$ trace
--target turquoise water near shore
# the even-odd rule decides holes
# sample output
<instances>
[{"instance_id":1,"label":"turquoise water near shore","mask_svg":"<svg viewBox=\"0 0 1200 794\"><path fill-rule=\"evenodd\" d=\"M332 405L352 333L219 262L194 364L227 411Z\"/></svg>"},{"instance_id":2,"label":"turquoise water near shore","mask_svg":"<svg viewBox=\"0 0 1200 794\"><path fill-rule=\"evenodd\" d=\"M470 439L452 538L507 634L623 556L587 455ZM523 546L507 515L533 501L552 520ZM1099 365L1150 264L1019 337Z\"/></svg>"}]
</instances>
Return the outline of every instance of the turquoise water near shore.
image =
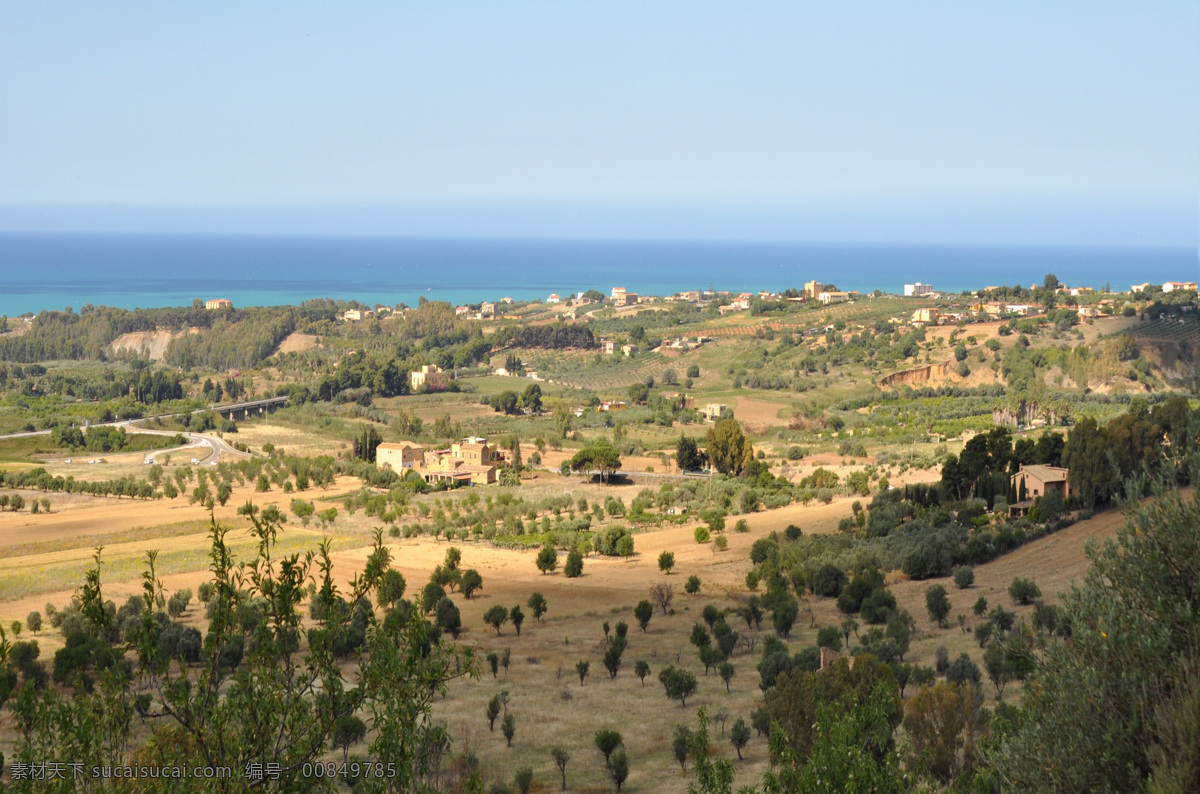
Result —
<instances>
[{"instance_id":1,"label":"turquoise water near shore","mask_svg":"<svg viewBox=\"0 0 1200 794\"><path fill-rule=\"evenodd\" d=\"M0 313L10 315L94 304L128 308L188 305L196 298L226 297L239 306L294 304L313 298L356 299L365 303L415 304L419 297L463 303L510 296L516 299L546 298L551 291L564 296L593 288L608 294L614 285L643 294L668 294L692 289L781 290L815 279L847 290L901 292L905 282L921 281L951 293L990 285L1038 284L1051 271L1065 284L1126 289L1133 283L1197 279L1200 272L1195 248L1123 248L883 245L741 242L694 242L378 237L0 233Z\"/></svg>"}]
</instances>

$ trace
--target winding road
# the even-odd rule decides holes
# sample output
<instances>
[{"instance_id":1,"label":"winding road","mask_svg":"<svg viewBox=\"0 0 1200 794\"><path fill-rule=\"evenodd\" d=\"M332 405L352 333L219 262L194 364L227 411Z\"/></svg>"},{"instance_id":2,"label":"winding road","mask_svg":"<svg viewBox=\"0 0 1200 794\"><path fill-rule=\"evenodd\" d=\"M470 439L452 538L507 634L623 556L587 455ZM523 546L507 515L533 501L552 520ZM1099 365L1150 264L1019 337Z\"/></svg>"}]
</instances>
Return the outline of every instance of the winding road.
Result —
<instances>
[{"instance_id":1,"label":"winding road","mask_svg":"<svg viewBox=\"0 0 1200 794\"><path fill-rule=\"evenodd\" d=\"M90 426L106 426L124 428L127 433L138 433L173 437L180 434L190 441L185 446L146 452L145 458L150 461L161 455L173 455L190 450L203 450L203 454L191 456L200 464L213 465L221 461L222 456L238 459L245 459L253 457L250 453L242 452L232 447L219 436L214 434L179 431L158 430L141 427L134 423L157 418L169 418L180 414L170 414L157 417L96 423ZM50 435L51 430L39 430L0 435L0 440ZM246 405L258 405L258 401ZM202 409L191 413L203 413ZM238 408L238 405L226 407Z\"/></svg>"}]
</instances>

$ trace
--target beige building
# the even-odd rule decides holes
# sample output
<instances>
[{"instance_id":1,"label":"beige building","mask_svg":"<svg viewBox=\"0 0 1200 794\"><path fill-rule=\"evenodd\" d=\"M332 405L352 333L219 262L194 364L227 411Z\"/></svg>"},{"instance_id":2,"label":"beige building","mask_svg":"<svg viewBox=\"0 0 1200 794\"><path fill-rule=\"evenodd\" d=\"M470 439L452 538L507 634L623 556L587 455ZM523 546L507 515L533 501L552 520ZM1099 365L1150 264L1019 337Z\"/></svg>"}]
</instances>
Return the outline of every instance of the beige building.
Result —
<instances>
[{"instance_id":1,"label":"beige building","mask_svg":"<svg viewBox=\"0 0 1200 794\"><path fill-rule=\"evenodd\" d=\"M400 472L405 469L412 469L421 465L424 455L424 448L406 441L397 443L388 442L382 443L378 446L376 454L376 465L380 468L389 468L396 472Z\"/></svg>"},{"instance_id":2,"label":"beige building","mask_svg":"<svg viewBox=\"0 0 1200 794\"><path fill-rule=\"evenodd\" d=\"M208 310L222 309L234 307L230 299L212 299L210 300L206 300L205 307Z\"/></svg>"},{"instance_id":3,"label":"beige building","mask_svg":"<svg viewBox=\"0 0 1200 794\"><path fill-rule=\"evenodd\" d=\"M1018 501L1010 506L1010 516L1019 517L1026 514L1036 498L1043 496L1050 492L1058 492L1064 499L1078 493L1078 489L1071 487L1069 481L1069 469L1042 465L1022 465L1017 473L1011 476L1011 484Z\"/></svg>"},{"instance_id":4,"label":"beige building","mask_svg":"<svg viewBox=\"0 0 1200 794\"><path fill-rule=\"evenodd\" d=\"M935 308L923 308L914 311L911 318L911 322L915 323L932 324L937 324L940 316L939 311Z\"/></svg>"},{"instance_id":5,"label":"beige building","mask_svg":"<svg viewBox=\"0 0 1200 794\"><path fill-rule=\"evenodd\" d=\"M419 371L410 372L410 383L412 392L418 392L423 386L426 391L445 391L447 381L446 374L437 365L423 365Z\"/></svg>"},{"instance_id":6,"label":"beige building","mask_svg":"<svg viewBox=\"0 0 1200 794\"><path fill-rule=\"evenodd\" d=\"M804 284L804 296L808 299L818 299L821 293L825 291L824 286L821 282L811 281Z\"/></svg>"},{"instance_id":7,"label":"beige building","mask_svg":"<svg viewBox=\"0 0 1200 794\"><path fill-rule=\"evenodd\" d=\"M716 421L727 408L726 404L716 404L715 403L706 405L703 411L705 418L711 421Z\"/></svg>"},{"instance_id":8,"label":"beige building","mask_svg":"<svg viewBox=\"0 0 1200 794\"><path fill-rule=\"evenodd\" d=\"M848 300L850 294L840 291L836 291L832 292L821 292L818 297L819 301L823 304L827 305L842 302Z\"/></svg>"},{"instance_id":9,"label":"beige building","mask_svg":"<svg viewBox=\"0 0 1200 794\"><path fill-rule=\"evenodd\" d=\"M478 485L490 484L496 482L496 467L507 460L502 452L482 438L472 437L453 444L449 450L433 450L425 451L421 473L428 482L457 482Z\"/></svg>"}]
</instances>

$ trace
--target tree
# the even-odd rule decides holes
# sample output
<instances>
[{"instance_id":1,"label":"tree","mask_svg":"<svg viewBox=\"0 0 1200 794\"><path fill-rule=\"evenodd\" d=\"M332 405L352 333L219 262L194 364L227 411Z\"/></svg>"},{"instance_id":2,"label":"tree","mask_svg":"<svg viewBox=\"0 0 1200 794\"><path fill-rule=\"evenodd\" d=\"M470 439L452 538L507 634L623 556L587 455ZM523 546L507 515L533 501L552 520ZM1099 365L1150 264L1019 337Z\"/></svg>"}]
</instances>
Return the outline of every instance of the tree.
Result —
<instances>
[{"instance_id":1,"label":"tree","mask_svg":"<svg viewBox=\"0 0 1200 794\"><path fill-rule=\"evenodd\" d=\"M27 690L16 710L23 724L37 727L14 738L14 758L58 757L70 747L80 748L88 765L122 766L150 752L158 763L175 768L212 764L242 769L246 758L274 758L281 766L280 788L306 788L299 768L316 761L342 736L347 716L360 714L370 723L372 740L365 754L376 761L395 764L396 776L389 782L401 790L420 789L434 765L422 755L438 734L428 715L432 700L466 660L450 643L432 642L433 632L418 610L378 620L371 608L381 576L390 566L390 555L379 532L360 572L345 590L338 586L327 540L313 554L284 556L275 543L280 527L279 511L245 512L253 544L243 570L225 541L229 528L211 521L211 577L214 587L207 637L181 656L197 660L182 670L159 646L169 636L153 615L162 606L154 553L147 555L143 583L141 620L131 621L129 642L121 641L115 614L105 607L100 561L85 574L73 619L78 627L54 665L61 683L81 685ZM302 613L310 579L317 585L316 602L329 605L310 619ZM161 715L149 723L133 719L134 709ZM348 634L355 634L355 649L335 650ZM269 621L249 605L270 604ZM349 674L343 660L353 657L355 670ZM129 671L117 673L118 662Z\"/></svg>"},{"instance_id":2,"label":"tree","mask_svg":"<svg viewBox=\"0 0 1200 794\"><path fill-rule=\"evenodd\" d=\"M696 543L701 544L708 542L711 536L708 528L701 526L699 526L694 529L694 538Z\"/></svg>"},{"instance_id":3,"label":"tree","mask_svg":"<svg viewBox=\"0 0 1200 794\"><path fill-rule=\"evenodd\" d=\"M660 570L669 575L671 570L674 566L675 562L675 558L672 552L663 550L660 554L658 560L658 566Z\"/></svg>"},{"instance_id":4,"label":"tree","mask_svg":"<svg viewBox=\"0 0 1200 794\"><path fill-rule=\"evenodd\" d=\"M506 740L507 747L511 747L513 738L515 734L515 729L516 719L514 714L510 712L504 715L502 722L502 732Z\"/></svg>"},{"instance_id":5,"label":"tree","mask_svg":"<svg viewBox=\"0 0 1200 794\"><path fill-rule=\"evenodd\" d=\"M737 475L753 460L753 447L745 437L740 424L734 418L720 420L707 433L707 455L713 466L721 473Z\"/></svg>"},{"instance_id":6,"label":"tree","mask_svg":"<svg viewBox=\"0 0 1200 794\"><path fill-rule=\"evenodd\" d=\"M40 630L42 626L42 616L40 612L36 610L30 613L29 613L26 619L26 624L30 630L37 634Z\"/></svg>"},{"instance_id":7,"label":"tree","mask_svg":"<svg viewBox=\"0 0 1200 794\"><path fill-rule=\"evenodd\" d=\"M923 687L905 705L904 726L909 738L908 763L909 769L925 769L943 785L958 780L967 780L976 763L979 743L983 736L984 724L980 706L983 700L979 692L970 685L940 683L932 687Z\"/></svg>"},{"instance_id":8,"label":"tree","mask_svg":"<svg viewBox=\"0 0 1200 794\"><path fill-rule=\"evenodd\" d=\"M523 767L515 773L514 780L514 784L521 794L528 794L533 782L533 771L531 767Z\"/></svg>"},{"instance_id":9,"label":"tree","mask_svg":"<svg viewBox=\"0 0 1200 794\"><path fill-rule=\"evenodd\" d=\"M672 742L672 747L675 758L680 765L682 771L686 771L686 761L690 751L690 747L692 736L691 732L686 726L678 725L675 732Z\"/></svg>"},{"instance_id":10,"label":"tree","mask_svg":"<svg viewBox=\"0 0 1200 794\"><path fill-rule=\"evenodd\" d=\"M540 386L535 383L526 387L520 399L521 407L533 414L539 414L542 409L542 394Z\"/></svg>"},{"instance_id":11,"label":"tree","mask_svg":"<svg viewBox=\"0 0 1200 794\"><path fill-rule=\"evenodd\" d=\"M736 673L735 667L731 662L725 661L719 664L717 669L719 674L727 689L727 694L730 694L730 682Z\"/></svg>"},{"instance_id":12,"label":"tree","mask_svg":"<svg viewBox=\"0 0 1200 794\"><path fill-rule=\"evenodd\" d=\"M335 749L340 747L343 751L343 764L348 762L348 747L361 741L366 737L367 726L361 719L353 715L345 715L336 721L332 739L332 745Z\"/></svg>"},{"instance_id":13,"label":"tree","mask_svg":"<svg viewBox=\"0 0 1200 794\"><path fill-rule=\"evenodd\" d=\"M990 679L997 691L997 700L1001 700L1003 696L1003 689L1013 676L1013 669L1007 654L999 642L992 642L986 649L983 657L984 667Z\"/></svg>"},{"instance_id":14,"label":"tree","mask_svg":"<svg viewBox=\"0 0 1200 794\"><path fill-rule=\"evenodd\" d=\"M497 694L490 699L486 708L486 717L489 723L489 731L494 731L494 723L501 713L502 709L501 695Z\"/></svg>"},{"instance_id":15,"label":"tree","mask_svg":"<svg viewBox=\"0 0 1200 794\"><path fill-rule=\"evenodd\" d=\"M437 605L442 599L448 597L443 587L437 583L431 581L424 586L422 593L422 609L427 614L433 613Z\"/></svg>"},{"instance_id":16,"label":"tree","mask_svg":"<svg viewBox=\"0 0 1200 794\"><path fill-rule=\"evenodd\" d=\"M551 409L555 430L555 437L560 440L565 438L571 428L573 415L569 403L562 399L556 399L552 401Z\"/></svg>"},{"instance_id":17,"label":"tree","mask_svg":"<svg viewBox=\"0 0 1200 794\"><path fill-rule=\"evenodd\" d=\"M484 621L495 629L498 636L500 635L500 629L503 624L508 621L509 615L508 610L502 606L498 605L493 605L484 613L483 617Z\"/></svg>"},{"instance_id":18,"label":"tree","mask_svg":"<svg viewBox=\"0 0 1200 794\"><path fill-rule=\"evenodd\" d=\"M850 634L853 633L857 636L857 631L859 627L857 620L849 616L843 619L840 629L844 637L845 645L849 648L850 640Z\"/></svg>"},{"instance_id":19,"label":"tree","mask_svg":"<svg viewBox=\"0 0 1200 794\"><path fill-rule=\"evenodd\" d=\"M643 660L639 660L635 665L635 673L644 687L644 680L646 676L650 674L651 670L649 664Z\"/></svg>"},{"instance_id":20,"label":"tree","mask_svg":"<svg viewBox=\"0 0 1200 794\"><path fill-rule=\"evenodd\" d=\"M621 468L620 454L607 440L598 440L583 448L570 459L570 467L572 471L590 473L594 471L599 473L602 482L607 482L610 476Z\"/></svg>"},{"instance_id":21,"label":"tree","mask_svg":"<svg viewBox=\"0 0 1200 794\"><path fill-rule=\"evenodd\" d=\"M964 565L956 569L954 573L954 582L959 589L966 589L972 586L974 582L974 571L970 566Z\"/></svg>"},{"instance_id":22,"label":"tree","mask_svg":"<svg viewBox=\"0 0 1200 794\"><path fill-rule=\"evenodd\" d=\"M542 617L547 611L548 607L547 602L543 595L539 592L533 592L527 602L527 605L530 609L535 619L540 622Z\"/></svg>"},{"instance_id":23,"label":"tree","mask_svg":"<svg viewBox=\"0 0 1200 794\"><path fill-rule=\"evenodd\" d=\"M610 760L606 761L606 769L616 788L617 792L621 792L623 783L627 780L629 773L629 769L627 755L624 749L620 749L615 752Z\"/></svg>"},{"instance_id":24,"label":"tree","mask_svg":"<svg viewBox=\"0 0 1200 794\"><path fill-rule=\"evenodd\" d=\"M406 582L402 574L394 570L388 570L383 575L376 596L380 607L392 607L399 603L406 589ZM201 600L207 603L203 584L200 591ZM205 583L209 585L208 589L209 597L211 597L212 589L211 584Z\"/></svg>"},{"instance_id":25,"label":"tree","mask_svg":"<svg viewBox=\"0 0 1200 794\"><path fill-rule=\"evenodd\" d=\"M1071 429L1063 450L1062 465L1070 470L1070 483L1073 489L1078 489L1083 504L1094 509L1097 503L1107 501L1118 488L1117 473L1108 458L1109 444L1106 434L1093 417L1084 417Z\"/></svg>"},{"instance_id":26,"label":"tree","mask_svg":"<svg viewBox=\"0 0 1200 794\"><path fill-rule=\"evenodd\" d=\"M1032 580L1019 578L1013 580L1008 589L1010 595L1015 603L1021 605L1027 605L1040 598L1042 594L1040 589Z\"/></svg>"},{"instance_id":27,"label":"tree","mask_svg":"<svg viewBox=\"0 0 1200 794\"><path fill-rule=\"evenodd\" d=\"M627 561L631 557L634 552L634 543L632 535L628 534L623 534L617 541L616 549L618 554Z\"/></svg>"},{"instance_id":28,"label":"tree","mask_svg":"<svg viewBox=\"0 0 1200 794\"><path fill-rule=\"evenodd\" d=\"M509 612L509 618L513 624L518 636L521 634L521 628L525 616L519 605L514 605Z\"/></svg>"},{"instance_id":29,"label":"tree","mask_svg":"<svg viewBox=\"0 0 1200 794\"><path fill-rule=\"evenodd\" d=\"M952 609L944 585L935 585L926 589L926 604L930 619L936 622L941 627L946 627L946 619Z\"/></svg>"},{"instance_id":30,"label":"tree","mask_svg":"<svg viewBox=\"0 0 1200 794\"><path fill-rule=\"evenodd\" d=\"M664 617L667 613L674 595L674 590L673 585L667 584L656 584L650 588L650 594L651 598L660 608Z\"/></svg>"},{"instance_id":31,"label":"tree","mask_svg":"<svg viewBox=\"0 0 1200 794\"><path fill-rule=\"evenodd\" d=\"M605 651L603 658L603 663L610 674L610 678L615 678L621 665L622 657L624 651L627 645L627 640L623 637L616 637L610 642Z\"/></svg>"},{"instance_id":32,"label":"tree","mask_svg":"<svg viewBox=\"0 0 1200 794\"><path fill-rule=\"evenodd\" d=\"M582 687L589 672L590 662L585 660L581 660L576 663L575 669L579 676L581 685Z\"/></svg>"},{"instance_id":33,"label":"tree","mask_svg":"<svg viewBox=\"0 0 1200 794\"><path fill-rule=\"evenodd\" d=\"M556 746L551 749L551 754L554 761L560 772L562 781L562 790L566 792L567 788L566 774L565 769L570 760L570 756L568 752L560 746Z\"/></svg>"},{"instance_id":34,"label":"tree","mask_svg":"<svg viewBox=\"0 0 1200 794\"><path fill-rule=\"evenodd\" d=\"M482 576L474 569L468 569L462 573L459 589L469 601L475 592L482 588L483 582Z\"/></svg>"},{"instance_id":35,"label":"tree","mask_svg":"<svg viewBox=\"0 0 1200 794\"><path fill-rule=\"evenodd\" d=\"M680 699L682 706L686 707L686 698L695 693L698 683L694 675L689 671L669 665L660 672L659 679L664 686L666 694L670 699Z\"/></svg>"},{"instance_id":36,"label":"tree","mask_svg":"<svg viewBox=\"0 0 1200 794\"><path fill-rule=\"evenodd\" d=\"M649 600L642 600L635 606L634 614L642 631L646 632L649 623L653 615L653 606Z\"/></svg>"},{"instance_id":37,"label":"tree","mask_svg":"<svg viewBox=\"0 0 1200 794\"><path fill-rule=\"evenodd\" d=\"M579 578L582 574L584 561L583 556L578 550L573 548L568 552L565 566L564 567L564 575L568 578Z\"/></svg>"},{"instance_id":38,"label":"tree","mask_svg":"<svg viewBox=\"0 0 1200 794\"><path fill-rule=\"evenodd\" d=\"M490 405L494 411L503 413L507 415L513 415L518 413L520 400L515 391L506 390L490 398Z\"/></svg>"},{"instance_id":39,"label":"tree","mask_svg":"<svg viewBox=\"0 0 1200 794\"><path fill-rule=\"evenodd\" d=\"M682 472L702 470L706 462L706 456L699 448L695 440L689 437L681 435L676 446L676 464Z\"/></svg>"},{"instance_id":40,"label":"tree","mask_svg":"<svg viewBox=\"0 0 1200 794\"><path fill-rule=\"evenodd\" d=\"M834 651L840 651L842 642L841 640L843 632L841 628L833 626L823 626L818 629L817 636L817 646L828 648Z\"/></svg>"},{"instance_id":41,"label":"tree","mask_svg":"<svg viewBox=\"0 0 1200 794\"><path fill-rule=\"evenodd\" d=\"M446 597L438 601L435 611L437 626L444 631L449 632L456 640L461 630L461 617L459 609L450 598Z\"/></svg>"},{"instance_id":42,"label":"tree","mask_svg":"<svg viewBox=\"0 0 1200 794\"><path fill-rule=\"evenodd\" d=\"M696 594L700 592L701 586L701 581L697 575L690 575L686 581L684 589L686 594Z\"/></svg>"},{"instance_id":43,"label":"tree","mask_svg":"<svg viewBox=\"0 0 1200 794\"><path fill-rule=\"evenodd\" d=\"M946 671L946 680L950 683L960 684L968 682L977 687L982 684L982 676L978 667L967 654L963 653L949 665Z\"/></svg>"},{"instance_id":44,"label":"tree","mask_svg":"<svg viewBox=\"0 0 1200 794\"><path fill-rule=\"evenodd\" d=\"M743 717L738 717L731 729L730 736L731 742L737 753L739 761L743 760L742 755L742 750L748 743L751 737L751 729Z\"/></svg>"},{"instance_id":45,"label":"tree","mask_svg":"<svg viewBox=\"0 0 1200 794\"><path fill-rule=\"evenodd\" d=\"M552 544L548 543L539 551L536 561L537 568L544 574L552 572L556 569L558 557L557 551Z\"/></svg>"},{"instance_id":46,"label":"tree","mask_svg":"<svg viewBox=\"0 0 1200 794\"><path fill-rule=\"evenodd\" d=\"M787 640L799 614L799 606L795 599L789 595L785 595L775 606L772 611L772 624L778 634Z\"/></svg>"},{"instance_id":47,"label":"tree","mask_svg":"<svg viewBox=\"0 0 1200 794\"><path fill-rule=\"evenodd\" d=\"M594 734L594 741L597 748L603 755L607 766L611 755L623 742L623 737L618 731L610 729L601 729Z\"/></svg>"}]
</instances>

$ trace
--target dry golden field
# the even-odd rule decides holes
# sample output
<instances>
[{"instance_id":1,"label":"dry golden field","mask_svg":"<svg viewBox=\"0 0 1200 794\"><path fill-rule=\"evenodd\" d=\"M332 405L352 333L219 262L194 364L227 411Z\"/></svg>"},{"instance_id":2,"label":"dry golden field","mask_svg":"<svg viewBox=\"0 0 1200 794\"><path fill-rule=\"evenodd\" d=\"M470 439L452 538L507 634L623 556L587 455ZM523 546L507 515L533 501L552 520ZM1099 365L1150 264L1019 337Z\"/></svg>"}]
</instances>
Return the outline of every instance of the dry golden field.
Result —
<instances>
[{"instance_id":1,"label":"dry golden field","mask_svg":"<svg viewBox=\"0 0 1200 794\"><path fill-rule=\"evenodd\" d=\"M670 742L676 724L694 725L698 706L729 715L725 728L714 725L716 743L728 757L735 757L727 732L737 716L747 718L761 702L755 654L738 651L733 659L737 671L728 694L715 671L706 677L687 636L705 604L733 608L747 595L748 551L754 540L794 523L808 533L835 532L840 519L851 514L851 498L829 504L795 505L748 516L749 533L726 533L730 549L720 553L693 540L694 522L641 532L635 536L636 553L629 561L588 556L580 579L538 572L533 552L499 549L480 541L454 542L463 553L462 567L478 569L485 583L470 601L455 593L465 627L458 643L479 650L480 677L455 683L434 708L434 717L446 721L457 743L470 742L492 777L510 780L517 767L532 766L542 791L557 788L557 772L547 749L562 744L573 756L567 771L571 790L612 790L591 737L598 728L611 727L624 733L631 771L626 790L637 792L684 792L687 783L671 753ZM182 500L147 502L74 496L57 498L51 514L0 513L0 617L6 625L51 602L60 607L68 601L91 563L94 546L104 545L104 596L119 603L137 591L145 552L159 549L159 569L168 592L197 586L207 578L207 512ZM1123 518L1111 511L1028 545L976 570L976 586L962 592L945 580L953 605L951 629L939 629L927 620L924 589L937 581L909 582L895 572L888 580L897 599L918 621L906 662L931 665L937 644L946 643L952 658L963 652L981 656L972 636L953 625L956 614L967 614L978 595L1012 609L1006 590L1014 575L1035 579L1050 601L1087 569L1082 547L1087 536L1111 537ZM374 519L342 513L328 532L334 539L335 573L344 584L362 567ZM396 568L406 577L410 597L420 589L451 544L426 537L389 541ZM256 494L249 485L238 487L226 507L216 509L216 519L237 528L230 536L236 552L251 550L235 508L248 499L285 508L291 497L277 490ZM532 494L569 490L575 496L619 495L628 502L643 485L597 486L542 473L522 486ZM808 598L789 643L795 649L814 643L817 627L842 622L833 600ZM685 666L697 675L700 688L685 708L666 698L655 676L668 663ZM639 630L631 609L660 581L675 585L674 615L657 611L645 634ZM605 620L614 628L620 619L629 623L629 645L617 677L611 680L602 663ZM489 732L484 712L489 697L507 688L518 729L509 749L498 727ZM481 620L485 608L520 604L527 614L521 637L507 623L499 636ZM766 761L766 740L755 736L745 750L736 785L758 782ZM280 538L283 551L314 549L324 532L315 526L288 526ZM550 610L539 623L524 605L534 590L546 596ZM494 679L482 656L511 651L511 665ZM62 643L56 632L47 628L37 637L47 660ZM658 571L657 558L662 550L673 550L677 564L669 576ZM307 440L300 431L286 439L272 429L274 443L303 449ZM643 687L632 671L636 660L647 660L652 670ZM700 595L684 595L683 582L692 573L703 581ZM203 611L194 600L184 620L203 628ZM337 481L326 496L357 490L358 480ZM590 673L582 686L574 670L577 660L589 660ZM935 479L933 472L910 472L914 479ZM731 627L745 633L745 623L732 617Z\"/></svg>"}]
</instances>

